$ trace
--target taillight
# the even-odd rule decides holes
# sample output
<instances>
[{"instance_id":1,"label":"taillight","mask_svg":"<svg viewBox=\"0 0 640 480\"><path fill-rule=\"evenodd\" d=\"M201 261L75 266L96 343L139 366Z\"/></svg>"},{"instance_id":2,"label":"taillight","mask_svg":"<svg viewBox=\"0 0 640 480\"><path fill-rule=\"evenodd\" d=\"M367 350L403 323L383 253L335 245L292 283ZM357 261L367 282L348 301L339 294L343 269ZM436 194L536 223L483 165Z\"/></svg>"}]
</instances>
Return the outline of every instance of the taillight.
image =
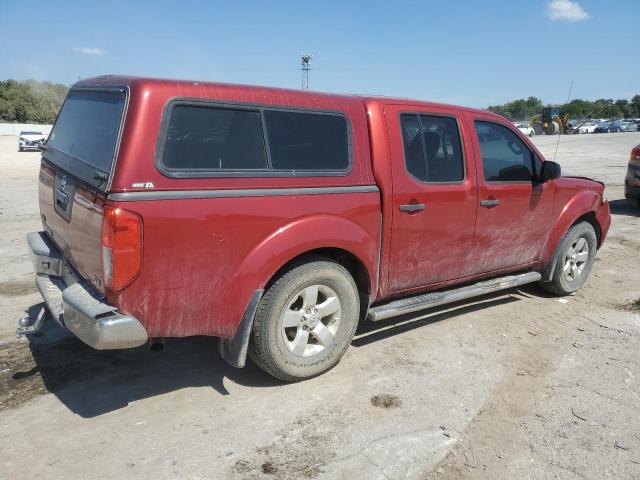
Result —
<instances>
[{"instance_id":1,"label":"taillight","mask_svg":"<svg viewBox=\"0 0 640 480\"><path fill-rule=\"evenodd\" d=\"M103 212L102 235L102 257L104 281L106 287L113 290L121 289L133 281L140 271L142 264L142 218L134 213L123 209L106 206Z\"/></svg>"},{"instance_id":2,"label":"taillight","mask_svg":"<svg viewBox=\"0 0 640 480\"><path fill-rule=\"evenodd\" d=\"M640 146L636 146L638 147L633 148L630 155L630 162L633 164L640 164Z\"/></svg>"}]
</instances>

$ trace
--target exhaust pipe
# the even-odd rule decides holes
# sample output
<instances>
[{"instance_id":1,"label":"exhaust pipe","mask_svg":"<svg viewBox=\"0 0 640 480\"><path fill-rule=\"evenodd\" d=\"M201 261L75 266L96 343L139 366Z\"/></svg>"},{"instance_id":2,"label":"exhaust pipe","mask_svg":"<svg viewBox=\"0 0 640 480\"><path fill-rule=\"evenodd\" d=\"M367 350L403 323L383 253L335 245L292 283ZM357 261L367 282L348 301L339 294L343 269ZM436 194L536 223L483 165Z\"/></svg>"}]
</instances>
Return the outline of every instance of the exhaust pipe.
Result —
<instances>
[{"instance_id":1,"label":"exhaust pipe","mask_svg":"<svg viewBox=\"0 0 640 480\"><path fill-rule=\"evenodd\" d=\"M161 352L164 350L165 346L165 338L161 337L153 337L149 339L149 347L151 351L156 352Z\"/></svg>"}]
</instances>

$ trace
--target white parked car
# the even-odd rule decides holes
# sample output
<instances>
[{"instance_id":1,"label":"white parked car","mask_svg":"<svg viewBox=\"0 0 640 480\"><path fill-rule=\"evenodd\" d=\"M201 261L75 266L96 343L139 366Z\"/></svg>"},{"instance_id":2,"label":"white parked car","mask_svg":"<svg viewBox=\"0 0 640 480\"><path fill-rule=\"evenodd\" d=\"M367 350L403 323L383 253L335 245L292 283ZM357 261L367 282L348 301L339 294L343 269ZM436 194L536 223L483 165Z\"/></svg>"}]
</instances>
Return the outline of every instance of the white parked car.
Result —
<instances>
[{"instance_id":1,"label":"white parked car","mask_svg":"<svg viewBox=\"0 0 640 480\"><path fill-rule=\"evenodd\" d=\"M592 122L588 122L578 126L577 129L579 134L585 134L594 133L597 125L597 123Z\"/></svg>"},{"instance_id":2,"label":"white parked car","mask_svg":"<svg viewBox=\"0 0 640 480\"><path fill-rule=\"evenodd\" d=\"M46 140L46 135L41 132L37 131L21 131L19 134L19 144L18 142L19 151L30 150L38 150L42 148L42 146Z\"/></svg>"},{"instance_id":3,"label":"white parked car","mask_svg":"<svg viewBox=\"0 0 640 480\"><path fill-rule=\"evenodd\" d=\"M514 124L521 132L529 137L531 137L535 135L534 129L529 125L527 124L514 122Z\"/></svg>"}]
</instances>

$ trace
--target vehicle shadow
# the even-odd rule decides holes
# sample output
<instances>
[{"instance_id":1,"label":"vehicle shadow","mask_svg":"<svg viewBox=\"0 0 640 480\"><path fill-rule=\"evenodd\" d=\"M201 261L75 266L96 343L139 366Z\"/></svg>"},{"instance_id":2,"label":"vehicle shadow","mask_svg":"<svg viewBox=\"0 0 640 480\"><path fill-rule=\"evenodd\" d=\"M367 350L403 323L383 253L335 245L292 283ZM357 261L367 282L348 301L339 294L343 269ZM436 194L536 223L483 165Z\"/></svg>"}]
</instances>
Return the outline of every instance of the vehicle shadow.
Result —
<instances>
[{"instance_id":1,"label":"vehicle shadow","mask_svg":"<svg viewBox=\"0 0 640 480\"><path fill-rule=\"evenodd\" d=\"M28 347L35 366L24 360L20 363L30 366L14 372L11 378L15 384L13 388L19 389L18 383L31 379L37 383L39 376L47 391L54 394L71 411L85 418L93 417L122 408L135 401L190 387L211 387L222 395L230 394L224 385L224 378L241 385L256 387L273 387L283 384L248 361L245 368L237 369L228 365L218 354L217 339L212 337L167 338L166 347L162 353L153 352L146 346L124 350L97 351L86 345L48 319L38 335L29 337Z\"/></svg>"},{"instance_id":2,"label":"vehicle shadow","mask_svg":"<svg viewBox=\"0 0 640 480\"><path fill-rule=\"evenodd\" d=\"M374 342L378 341L435 323L443 321L466 314L487 309L494 306L512 303L521 300L515 294L516 290L509 290L505 292L498 292L480 297L431 308L409 314L403 315L379 322L362 322L356 331L356 335L351 345L357 347L362 347Z\"/></svg>"},{"instance_id":3,"label":"vehicle shadow","mask_svg":"<svg viewBox=\"0 0 640 480\"><path fill-rule=\"evenodd\" d=\"M43 382L43 393L52 393L70 410L83 418L91 418L125 407L132 402L190 387L210 387L222 395L230 395L224 384L225 378L240 385L255 387L276 387L284 384L265 373L248 360L245 368L237 369L228 365L218 354L217 339L212 337L169 338L162 353L153 352L146 346L124 350L97 351L86 345L48 319L39 334L30 337L22 359L3 359L8 366L14 368L8 384L3 385L9 396L26 395L34 396L34 386L27 383L20 386L20 382ZM527 286L434 308L376 323L366 321L361 323L352 342L353 347L360 347L437 322L500 305L519 301L524 296L546 296L545 292L535 286ZM40 305L34 305L30 310L31 315L36 315ZM12 362L24 368L16 370Z\"/></svg>"},{"instance_id":4,"label":"vehicle shadow","mask_svg":"<svg viewBox=\"0 0 640 480\"><path fill-rule=\"evenodd\" d=\"M610 200L609 203L610 210L612 214L620 215L633 216L637 217L640 216L640 204L636 204L635 206L629 201L625 199L618 199L614 200Z\"/></svg>"}]
</instances>

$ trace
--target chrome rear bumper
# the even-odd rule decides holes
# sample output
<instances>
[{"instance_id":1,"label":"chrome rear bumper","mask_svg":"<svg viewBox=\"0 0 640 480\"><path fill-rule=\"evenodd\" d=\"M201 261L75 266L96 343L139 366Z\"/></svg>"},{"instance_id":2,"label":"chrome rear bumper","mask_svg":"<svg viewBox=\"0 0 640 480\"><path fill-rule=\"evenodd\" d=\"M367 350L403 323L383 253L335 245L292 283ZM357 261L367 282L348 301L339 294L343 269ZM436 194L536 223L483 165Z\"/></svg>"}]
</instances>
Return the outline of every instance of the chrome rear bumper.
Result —
<instances>
[{"instance_id":1,"label":"chrome rear bumper","mask_svg":"<svg viewBox=\"0 0 640 480\"><path fill-rule=\"evenodd\" d=\"M55 320L87 344L98 350L131 348L144 344L148 339L146 331L142 325L135 317L119 313L116 308L104 302L103 298L77 276L73 270L44 232L33 232L28 234L27 238L31 251L37 287L42 296L49 311Z\"/></svg>"}]
</instances>

